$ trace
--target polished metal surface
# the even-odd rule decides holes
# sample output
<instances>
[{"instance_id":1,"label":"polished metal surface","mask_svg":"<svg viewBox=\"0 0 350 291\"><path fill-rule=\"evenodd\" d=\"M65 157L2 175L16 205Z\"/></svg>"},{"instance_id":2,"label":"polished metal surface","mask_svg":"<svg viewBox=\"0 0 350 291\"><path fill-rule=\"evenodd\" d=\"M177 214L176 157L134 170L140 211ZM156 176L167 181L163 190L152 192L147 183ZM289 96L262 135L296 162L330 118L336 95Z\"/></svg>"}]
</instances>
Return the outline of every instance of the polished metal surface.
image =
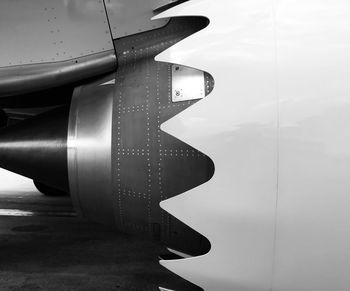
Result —
<instances>
[{"instance_id":1,"label":"polished metal surface","mask_svg":"<svg viewBox=\"0 0 350 291\"><path fill-rule=\"evenodd\" d=\"M50 111L57 107L50 106L50 107L31 108L5 109L4 110L8 118L16 120L23 120L36 116L45 112Z\"/></svg>"},{"instance_id":2,"label":"polished metal surface","mask_svg":"<svg viewBox=\"0 0 350 291\"><path fill-rule=\"evenodd\" d=\"M100 85L114 79L114 74L90 84L76 88L73 95L70 111L68 134L68 170L70 190L71 196L75 207L80 214L92 220L110 224L114 224L114 214L112 194L111 168L112 158L111 148L112 144L112 117L114 85Z\"/></svg>"},{"instance_id":3,"label":"polished metal surface","mask_svg":"<svg viewBox=\"0 0 350 291\"><path fill-rule=\"evenodd\" d=\"M205 79L204 72L202 71L191 68L178 65L172 65L172 101L175 102L189 101L190 100L201 99L205 97Z\"/></svg>"},{"instance_id":4,"label":"polished metal surface","mask_svg":"<svg viewBox=\"0 0 350 291\"><path fill-rule=\"evenodd\" d=\"M16 66L0 68L0 97L18 95L65 85L80 81L103 74L110 72L116 69L116 56L114 50L111 50L99 53L66 61L57 62L42 64Z\"/></svg>"},{"instance_id":5,"label":"polished metal surface","mask_svg":"<svg viewBox=\"0 0 350 291\"><path fill-rule=\"evenodd\" d=\"M7 110L7 109L18 108L16 109L34 108L38 108L51 107L69 104L73 93L74 88L80 83L76 84L67 84L66 86L56 87L41 91L35 91L31 93L17 95L13 96L1 97L0 100L0 107Z\"/></svg>"},{"instance_id":6,"label":"polished metal surface","mask_svg":"<svg viewBox=\"0 0 350 291\"><path fill-rule=\"evenodd\" d=\"M95 0L39 0L31 1L21 0L17 1L7 0L2 0L0 3L0 67L64 61L101 52L112 50L113 46L103 1Z\"/></svg>"},{"instance_id":7,"label":"polished metal surface","mask_svg":"<svg viewBox=\"0 0 350 291\"><path fill-rule=\"evenodd\" d=\"M67 139L68 117L69 108L65 106L50 111L28 119L19 123L0 130L0 167L24 176L68 193L67 156Z\"/></svg>"},{"instance_id":8,"label":"polished metal surface","mask_svg":"<svg viewBox=\"0 0 350 291\"><path fill-rule=\"evenodd\" d=\"M162 27L168 22L168 19L164 19L153 21L150 19L157 13L153 10L172 2L171 0L106 0L106 6L111 29L112 31L113 39L120 38L126 36L143 32Z\"/></svg>"},{"instance_id":9,"label":"polished metal surface","mask_svg":"<svg viewBox=\"0 0 350 291\"><path fill-rule=\"evenodd\" d=\"M4 110L0 110L0 128L7 125L8 119L8 117L5 111Z\"/></svg>"}]
</instances>

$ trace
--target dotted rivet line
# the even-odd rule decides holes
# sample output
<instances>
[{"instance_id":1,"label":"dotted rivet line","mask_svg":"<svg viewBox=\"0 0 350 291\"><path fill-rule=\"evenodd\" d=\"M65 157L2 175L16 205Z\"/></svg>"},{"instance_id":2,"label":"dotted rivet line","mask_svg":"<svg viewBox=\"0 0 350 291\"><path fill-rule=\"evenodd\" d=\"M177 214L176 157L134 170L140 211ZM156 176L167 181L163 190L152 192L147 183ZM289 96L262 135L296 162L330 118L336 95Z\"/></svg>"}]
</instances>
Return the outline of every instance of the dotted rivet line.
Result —
<instances>
[{"instance_id":1,"label":"dotted rivet line","mask_svg":"<svg viewBox=\"0 0 350 291\"><path fill-rule=\"evenodd\" d=\"M159 151L159 155L162 157L206 157L204 154L196 150L164 150L160 149Z\"/></svg>"},{"instance_id":2,"label":"dotted rivet line","mask_svg":"<svg viewBox=\"0 0 350 291\"><path fill-rule=\"evenodd\" d=\"M134 53L133 58L134 56L133 66L134 72L138 69L136 68L137 60L137 54L138 56L137 50L133 50L133 55Z\"/></svg>"},{"instance_id":3,"label":"dotted rivet line","mask_svg":"<svg viewBox=\"0 0 350 291\"><path fill-rule=\"evenodd\" d=\"M135 48L131 49L127 49L122 52L122 55L125 57L127 57L132 54L137 54L142 53L145 51L143 50L152 49L157 49L157 51L161 50L165 46L169 47L170 46L175 43L173 42L175 41L170 40L172 41L168 40L170 41L166 41L146 47Z\"/></svg>"},{"instance_id":4,"label":"dotted rivet line","mask_svg":"<svg viewBox=\"0 0 350 291\"><path fill-rule=\"evenodd\" d=\"M45 7L44 10L47 14L51 12L54 13L51 18L50 16L47 21L50 26L48 26L50 32L53 36L53 40L52 44L56 47L56 51L55 56L49 60L54 61L60 56L64 58L69 56L70 59L77 57L95 53L95 49L84 50L86 51L81 52L74 56L69 54L62 48L56 46L63 46L64 40L60 37L61 29L57 25L58 15L56 11L55 7ZM99 11L102 15L104 26L103 28L104 32L107 36L107 41L106 45L111 44L112 40L111 41L109 26L106 20L104 5L102 0L97 1L100 3ZM99 50L105 51L105 47L96 49L96 51L101 51ZM39 61L44 62L44 58ZM30 63L34 62L30 59Z\"/></svg>"},{"instance_id":5,"label":"dotted rivet line","mask_svg":"<svg viewBox=\"0 0 350 291\"><path fill-rule=\"evenodd\" d=\"M121 191L124 196L127 196L131 198L147 199L148 197L147 193L143 193L130 190L124 189L121 190Z\"/></svg>"},{"instance_id":6,"label":"dotted rivet line","mask_svg":"<svg viewBox=\"0 0 350 291\"><path fill-rule=\"evenodd\" d=\"M119 151L120 156L121 155L126 156L147 156L148 154L147 155L148 150L142 149L126 149L124 148Z\"/></svg>"},{"instance_id":7,"label":"dotted rivet line","mask_svg":"<svg viewBox=\"0 0 350 291\"><path fill-rule=\"evenodd\" d=\"M122 99L122 91L119 91L118 106L117 128L117 178L118 200L119 210L120 222L123 227L123 209L122 201L121 180L121 166L120 162L121 154L121 119Z\"/></svg>"},{"instance_id":8,"label":"dotted rivet line","mask_svg":"<svg viewBox=\"0 0 350 291\"><path fill-rule=\"evenodd\" d=\"M148 202L147 206L148 208L148 220L149 226L151 229L152 217L151 209L152 203L152 192L151 194L152 186L152 170L150 158L150 105L149 107L150 93L149 83L150 77L150 71L149 64L147 61L146 70L146 116L147 138L147 146L146 144L147 152L147 182L148 188L147 186ZM150 51L146 50L146 56L148 59L149 55L148 54L149 52Z\"/></svg>"},{"instance_id":9,"label":"dotted rivet line","mask_svg":"<svg viewBox=\"0 0 350 291\"><path fill-rule=\"evenodd\" d=\"M179 107L187 107L191 105L193 103L189 102L177 102L179 103L174 103L163 106L162 105L162 109L178 108Z\"/></svg>"},{"instance_id":10,"label":"dotted rivet line","mask_svg":"<svg viewBox=\"0 0 350 291\"><path fill-rule=\"evenodd\" d=\"M157 115L156 119L157 125L157 141L159 149L163 148L162 147L161 136L161 131L160 127L161 123L161 113L162 115L161 108L160 87L160 66L158 61L157 63L156 84L156 99L158 107ZM158 155L158 188L160 197L160 201L162 201L166 199L164 196L162 181L162 159L161 155ZM167 230L169 226L165 226L164 219L164 215L165 215L164 211L160 208L161 220L161 225L166 227Z\"/></svg>"},{"instance_id":11,"label":"dotted rivet line","mask_svg":"<svg viewBox=\"0 0 350 291\"><path fill-rule=\"evenodd\" d=\"M195 156L206 157L206 155L196 150L188 150L178 149L180 150L172 149L165 149L159 148L159 152L158 150L160 156L188 156L186 157ZM124 148L120 148L122 149L118 149L118 154L124 156L133 156L131 155L138 156L148 156L148 149L125 148ZM161 132L160 130L159 128L159 132Z\"/></svg>"},{"instance_id":12,"label":"dotted rivet line","mask_svg":"<svg viewBox=\"0 0 350 291\"><path fill-rule=\"evenodd\" d=\"M104 0L99 0L99 3L101 3L103 7L103 10L100 10L101 13L103 13L104 22L103 20L105 27L105 32L108 31L107 43L110 44L111 44L111 34L109 24L107 21L107 13L105 9L105 7L103 1ZM105 51L105 47L102 47L102 51Z\"/></svg>"},{"instance_id":13,"label":"dotted rivet line","mask_svg":"<svg viewBox=\"0 0 350 291\"><path fill-rule=\"evenodd\" d=\"M147 108L143 105L136 105L138 106L134 106L126 107L122 108L122 113L124 114L129 113L140 112L144 112L146 109Z\"/></svg>"},{"instance_id":14,"label":"dotted rivet line","mask_svg":"<svg viewBox=\"0 0 350 291\"><path fill-rule=\"evenodd\" d=\"M148 40L151 40L158 39L163 36L169 37L168 36L171 34L175 34L183 31L183 30L187 28L185 26L183 27L178 27L175 29L168 29L162 30L158 32L151 32L147 35L144 35L136 38L128 39L128 41L126 43L125 41L121 42L120 46L125 47L127 47L131 44L129 43L134 44L143 43Z\"/></svg>"},{"instance_id":15,"label":"dotted rivet line","mask_svg":"<svg viewBox=\"0 0 350 291\"><path fill-rule=\"evenodd\" d=\"M104 32L107 37L107 44L111 44L112 42L111 37L111 33L109 25L107 21L107 19L105 7L103 1L104 0L100 0L97 2L99 2L101 7L99 11L103 16L104 21ZM104 46L102 49L103 50L105 50ZM92 50L91 52L93 52Z\"/></svg>"},{"instance_id":16,"label":"dotted rivet line","mask_svg":"<svg viewBox=\"0 0 350 291\"><path fill-rule=\"evenodd\" d=\"M50 35L51 35L53 39L51 44L55 46L54 50L56 50L55 57L51 57L50 60L51 61L56 61L56 57L57 59L60 55L60 52L58 47L57 46L61 44L63 44L63 40L57 40L61 38L56 34L60 34L60 30L61 29L57 28L57 16L55 12L55 7L50 7L52 8L46 7L44 9L45 12L50 13L50 11L53 12L53 15L49 17L47 21L48 23L47 27L50 31Z\"/></svg>"},{"instance_id":17,"label":"dotted rivet line","mask_svg":"<svg viewBox=\"0 0 350 291\"><path fill-rule=\"evenodd\" d=\"M123 58L129 59L129 56L132 56L134 59L134 63L136 62L136 58L135 58L137 54L142 54L146 49L146 51L152 49L157 54L167 48L173 45L183 39L184 38L179 38L181 37L171 40L164 41L160 43L154 44L146 47L142 47L136 48L135 47L131 45L133 49L130 49L130 43L128 44L128 48L127 48L121 52ZM134 41L130 42L133 43L133 42Z\"/></svg>"},{"instance_id":18,"label":"dotted rivet line","mask_svg":"<svg viewBox=\"0 0 350 291\"><path fill-rule=\"evenodd\" d=\"M172 65L170 64L168 64L168 105L173 104L172 99Z\"/></svg>"}]
</instances>

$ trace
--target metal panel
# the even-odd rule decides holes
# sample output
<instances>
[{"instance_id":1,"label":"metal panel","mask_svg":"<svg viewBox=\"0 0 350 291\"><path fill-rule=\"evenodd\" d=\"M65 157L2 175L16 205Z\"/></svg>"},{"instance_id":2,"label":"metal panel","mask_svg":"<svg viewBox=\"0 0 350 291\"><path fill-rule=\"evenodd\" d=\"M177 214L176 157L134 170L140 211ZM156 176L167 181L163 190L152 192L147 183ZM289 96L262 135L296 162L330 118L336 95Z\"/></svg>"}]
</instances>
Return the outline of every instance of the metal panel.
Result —
<instances>
[{"instance_id":1,"label":"metal panel","mask_svg":"<svg viewBox=\"0 0 350 291\"><path fill-rule=\"evenodd\" d=\"M210 240L212 247L210 252L203 256L194 258L160 262L166 267L207 290L224 291L230 290L251 291L270 290L272 276L274 232L277 190L277 120L278 112L275 73L275 44L274 37L273 0L222 0L219 5L215 0L199 0L184 3L164 13L161 17L203 15L211 19L208 27L180 42L158 56L155 60L184 65L202 70L212 74L215 81L215 88L210 95L162 125L162 129L206 154L215 162L215 174L209 182L183 194L162 202L161 206L179 219L204 235Z\"/></svg>"},{"instance_id":2,"label":"metal panel","mask_svg":"<svg viewBox=\"0 0 350 291\"><path fill-rule=\"evenodd\" d=\"M205 81L204 72L199 70L182 66L176 65L172 65L172 101L175 102L186 101L190 100L201 99L205 97Z\"/></svg>"},{"instance_id":3,"label":"metal panel","mask_svg":"<svg viewBox=\"0 0 350 291\"><path fill-rule=\"evenodd\" d=\"M103 52L66 61L42 64L25 65L1 68L0 69L0 97L3 97L29 93L43 90L70 84L110 72L116 69L116 58L114 50Z\"/></svg>"},{"instance_id":4,"label":"metal panel","mask_svg":"<svg viewBox=\"0 0 350 291\"><path fill-rule=\"evenodd\" d=\"M151 21L151 19L155 14L154 10L159 7L174 2L170 0L106 0L106 4L108 15L113 37L114 39L150 30L162 27L168 22L168 19L163 19L159 20Z\"/></svg>"},{"instance_id":5,"label":"metal panel","mask_svg":"<svg viewBox=\"0 0 350 291\"><path fill-rule=\"evenodd\" d=\"M93 220L113 225L114 219L112 198L111 165L111 143L113 92L114 85L99 85L109 81L115 77L112 75L97 82L84 86L75 89L71 105L69 120L68 135L68 173L69 177L70 191L75 208L83 215Z\"/></svg>"},{"instance_id":6,"label":"metal panel","mask_svg":"<svg viewBox=\"0 0 350 291\"><path fill-rule=\"evenodd\" d=\"M32 1L20 0L16 1L8 0L2 0L0 3L0 67L7 66L60 61L71 59L95 53L113 49L112 41L105 10L104 5L102 0L38 0Z\"/></svg>"},{"instance_id":7,"label":"metal panel","mask_svg":"<svg viewBox=\"0 0 350 291\"><path fill-rule=\"evenodd\" d=\"M194 104L194 100L180 103L173 103L171 98L172 86L171 64L155 62L154 57L173 43L190 35L206 26L206 20L202 18L179 18L170 20L169 25L158 30L131 36L115 41L119 57L119 64L116 76L114 100L113 129L113 144L112 148L113 156L113 190L115 198L116 220L118 229L124 232L141 235L159 240L176 250L195 255L206 253L210 247L207 240L175 219L171 217L159 207L159 202L166 197L172 197L207 181L213 174L213 164L209 158L186 144L165 133L160 130L160 124ZM212 90L212 79L207 75L206 95Z\"/></svg>"}]
</instances>

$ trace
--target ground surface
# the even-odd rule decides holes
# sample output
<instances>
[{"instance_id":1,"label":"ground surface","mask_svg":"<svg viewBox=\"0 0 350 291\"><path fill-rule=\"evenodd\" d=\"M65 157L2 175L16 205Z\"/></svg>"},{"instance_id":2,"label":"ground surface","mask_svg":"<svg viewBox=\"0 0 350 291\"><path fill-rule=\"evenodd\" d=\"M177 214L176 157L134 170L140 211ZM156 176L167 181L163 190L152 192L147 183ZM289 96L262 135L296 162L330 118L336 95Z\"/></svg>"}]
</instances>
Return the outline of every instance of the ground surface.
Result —
<instances>
[{"instance_id":1,"label":"ground surface","mask_svg":"<svg viewBox=\"0 0 350 291\"><path fill-rule=\"evenodd\" d=\"M177 277L161 267L158 262L158 255L164 252L164 248L154 243L117 233L111 228L91 223L75 217L69 198L59 198L45 197L36 192L24 192L0 193L0 290L120 290L124 291L159 290L158 286L183 290L184 282Z\"/></svg>"}]
</instances>

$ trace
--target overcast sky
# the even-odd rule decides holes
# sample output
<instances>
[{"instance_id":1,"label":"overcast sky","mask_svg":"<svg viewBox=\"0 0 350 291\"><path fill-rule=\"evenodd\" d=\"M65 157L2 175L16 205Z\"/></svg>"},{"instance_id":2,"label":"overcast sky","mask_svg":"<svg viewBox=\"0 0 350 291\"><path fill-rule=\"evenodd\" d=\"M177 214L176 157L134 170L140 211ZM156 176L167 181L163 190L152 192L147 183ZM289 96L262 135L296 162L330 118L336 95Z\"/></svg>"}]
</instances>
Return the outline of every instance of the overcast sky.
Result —
<instances>
[{"instance_id":1,"label":"overcast sky","mask_svg":"<svg viewBox=\"0 0 350 291\"><path fill-rule=\"evenodd\" d=\"M0 168L0 191L26 191L35 190L32 180L26 178L7 171Z\"/></svg>"}]
</instances>

